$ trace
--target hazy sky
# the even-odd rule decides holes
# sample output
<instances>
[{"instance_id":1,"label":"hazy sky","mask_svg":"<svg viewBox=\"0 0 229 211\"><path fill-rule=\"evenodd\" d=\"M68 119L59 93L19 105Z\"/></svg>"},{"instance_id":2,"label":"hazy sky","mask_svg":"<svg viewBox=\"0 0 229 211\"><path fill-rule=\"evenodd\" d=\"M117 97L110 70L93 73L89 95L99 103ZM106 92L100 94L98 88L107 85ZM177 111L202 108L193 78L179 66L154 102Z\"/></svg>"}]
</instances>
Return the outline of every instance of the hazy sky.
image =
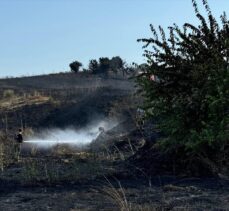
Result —
<instances>
[{"instance_id":1,"label":"hazy sky","mask_svg":"<svg viewBox=\"0 0 229 211\"><path fill-rule=\"evenodd\" d=\"M197 23L190 0L0 0L0 77L39 74L56 72L69 70L68 64L74 60L80 60L86 68L90 59L97 59L100 57L110 57L119 55L128 62L135 62L140 63L145 61L142 55L143 52L141 48L142 44L136 43L136 39L150 36L149 24L151 23L156 26L161 25L164 27L171 25L175 22L180 25L186 22ZM218 18L223 11L229 11L229 0L209 0L210 5L215 16Z\"/></svg>"}]
</instances>

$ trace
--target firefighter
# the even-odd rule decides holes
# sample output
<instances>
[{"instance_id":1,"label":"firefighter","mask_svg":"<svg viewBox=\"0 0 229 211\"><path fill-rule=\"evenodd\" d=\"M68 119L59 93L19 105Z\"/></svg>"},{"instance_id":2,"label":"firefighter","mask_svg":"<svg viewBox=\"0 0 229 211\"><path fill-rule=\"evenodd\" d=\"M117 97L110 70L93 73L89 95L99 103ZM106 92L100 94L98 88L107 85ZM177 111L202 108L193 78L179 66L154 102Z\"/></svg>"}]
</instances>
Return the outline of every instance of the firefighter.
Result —
<instances>
[{"instance_id":1,"label":"firefighter","mask_svg":"<svg viewBox=\"0 0 229 211\"><path fill-rule=\"evenodd\" d=\"M19 129L17 134L15 136L15 142L14 146L15 152L15 157L17 161L19 161L21 149L21 145L23 142L23 138L22 131L23 130Z\"/></svg>"}]
</instances>

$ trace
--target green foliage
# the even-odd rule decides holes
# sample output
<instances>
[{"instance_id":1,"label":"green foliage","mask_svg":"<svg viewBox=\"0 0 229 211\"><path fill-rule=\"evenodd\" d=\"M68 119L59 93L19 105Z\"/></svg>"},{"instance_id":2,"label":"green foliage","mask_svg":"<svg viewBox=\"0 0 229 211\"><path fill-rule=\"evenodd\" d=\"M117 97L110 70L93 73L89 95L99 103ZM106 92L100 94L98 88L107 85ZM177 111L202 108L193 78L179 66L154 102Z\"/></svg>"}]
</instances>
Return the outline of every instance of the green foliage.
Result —
<instances>
[{"instance_id":1,"label":"green foliage","mask_svg":"<svg viewBox=\"0 0 229 211\"><path fill-rule=\"evenodd\" d=\"M75 61L71 63L70 62L69 66L71 69L71 71L76 73L79 72L79 69L82 65L83 64L78 61Z\"/></svg>"},{"instance_id":2,"label":"green foliage","mask_svg":"<svg viewBox=\"0 0 229 211\"><path fill-rule=\"evenodd\" d=\"M99 65L97 61L98 60L92 59L94 60L90 60L89 63L89 67L88 67L90 72L95 73L99 72L98 71Z\"/></svg>"},{"instance_id":3,"label":"green foliage","mask_svg":"<svg viewBox=\"0 0 229 211\"><path fill-rule=\"evenodd\" d=\"M110 62L109 58L105 57L101 57L100 59L99 57L99 72L102 73L107 73L110 67Z\"/></svg>"},{"instance_id":4,"label":"green foliage","mask_svg":"<svg viewBox=\"0 0 229 211\"><path fill-rule=\"evenodd\" d=\"M112 70L112 71L117 72L122 69L123 69L124 65L124 63L122 59L118 56L114 57L110 60L110 66Z\"/></svg>"},{"instance_id":5,"label":"green foliage","mask_svg":"<svg viewBox=\"0 0 229 211\"><path fill-rule=\"evenodd\" d=\"M99 61L98 61L94 59L89 61L89 68L88 66L89 71L95 74L100 73L105 74L103 73L108 73L108 71L112 71L116 73L117 73L121 70L123 70L124 64L123 60L118 56L117 56L110 59L107 57L103 57L99 58Z\"/></svg>"},{"instance_id":6,"label":"green foliage","mask_svg":"<svg viewBox=\"0 0 229 211\"><path fill-rule=\"evenodd\" d=\"M160 143L169 150L184 147L187 154L194 153L202 156L209 157L213 156L212 152L219 152L228 147L228 124L229 78L229 24L225 12L221 17L221 24L219 24L213 16L206 0L202 0L207 13L207 18L201 15L198 9L196 1L192 0L196 15L201 25L195 26L189 23L185 23L182 29L175 24L168 28L170 33L168 39L162 27L159 26L160 38L157 31L150 25L153 37L148 39L143 39L137 40L144 42L145 51L144 55L147 59L147 66L138 78L139 83L146 100L145 103L145 109L148 116L157 119L159 128L161 129L167 138Z\"/></svg>"}]
</instances>

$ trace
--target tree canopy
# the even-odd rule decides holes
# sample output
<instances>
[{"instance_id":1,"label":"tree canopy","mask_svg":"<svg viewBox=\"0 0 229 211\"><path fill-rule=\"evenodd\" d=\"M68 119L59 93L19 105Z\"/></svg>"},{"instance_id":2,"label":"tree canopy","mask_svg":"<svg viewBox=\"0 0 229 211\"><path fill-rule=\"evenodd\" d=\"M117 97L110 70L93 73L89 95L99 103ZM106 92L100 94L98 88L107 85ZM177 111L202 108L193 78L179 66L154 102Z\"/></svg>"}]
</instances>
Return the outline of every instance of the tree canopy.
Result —
<instances>
[{"instance_id":1,"label":"tree canopy","mask_svg":"<svg viewBox=\"0 0 229 211\"><path fill-rule=\"evenodd\" d=\"M71 71L76 73L79 72L79 69L82 65L82 63L78 61L75 61L71 63L70 62L69 66L71 69Z\"/></svg>"}]
</instances>

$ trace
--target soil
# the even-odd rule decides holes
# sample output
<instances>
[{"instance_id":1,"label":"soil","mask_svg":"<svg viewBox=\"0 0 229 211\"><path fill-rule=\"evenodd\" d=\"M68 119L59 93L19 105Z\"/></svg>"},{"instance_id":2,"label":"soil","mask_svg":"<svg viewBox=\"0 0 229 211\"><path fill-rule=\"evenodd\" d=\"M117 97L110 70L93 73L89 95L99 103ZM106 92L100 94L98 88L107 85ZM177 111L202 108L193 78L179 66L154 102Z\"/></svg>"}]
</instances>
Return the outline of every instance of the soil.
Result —
<instances>
[{"instance_id":1,"label":"soil","mask_svg":"<svg viewBox=\"0 0 229 211\"><path fill-rule=\"evenodd\" d=\"M134 173L133 168L126 168L123 161L119 159L118 155L109 158L103 154L91 154L86 152L82 153L77 152L66 155L51 155L45 156L41 154L35 155L22 155L19 162L8 167L1 173L0 180L0 210L17 211L50 210L57 211L96 210L179 210L229 210L229 180L216 178L179 178L171 176L156 176L152 177L142 174L139 169L139 174ZM58 176L54 176L58 170ZM36 166L34 170L31 166ZM47 170L43 170L46 165ZM52 176L48 175L53 172Z\"/></svg>"}]
</instances>

